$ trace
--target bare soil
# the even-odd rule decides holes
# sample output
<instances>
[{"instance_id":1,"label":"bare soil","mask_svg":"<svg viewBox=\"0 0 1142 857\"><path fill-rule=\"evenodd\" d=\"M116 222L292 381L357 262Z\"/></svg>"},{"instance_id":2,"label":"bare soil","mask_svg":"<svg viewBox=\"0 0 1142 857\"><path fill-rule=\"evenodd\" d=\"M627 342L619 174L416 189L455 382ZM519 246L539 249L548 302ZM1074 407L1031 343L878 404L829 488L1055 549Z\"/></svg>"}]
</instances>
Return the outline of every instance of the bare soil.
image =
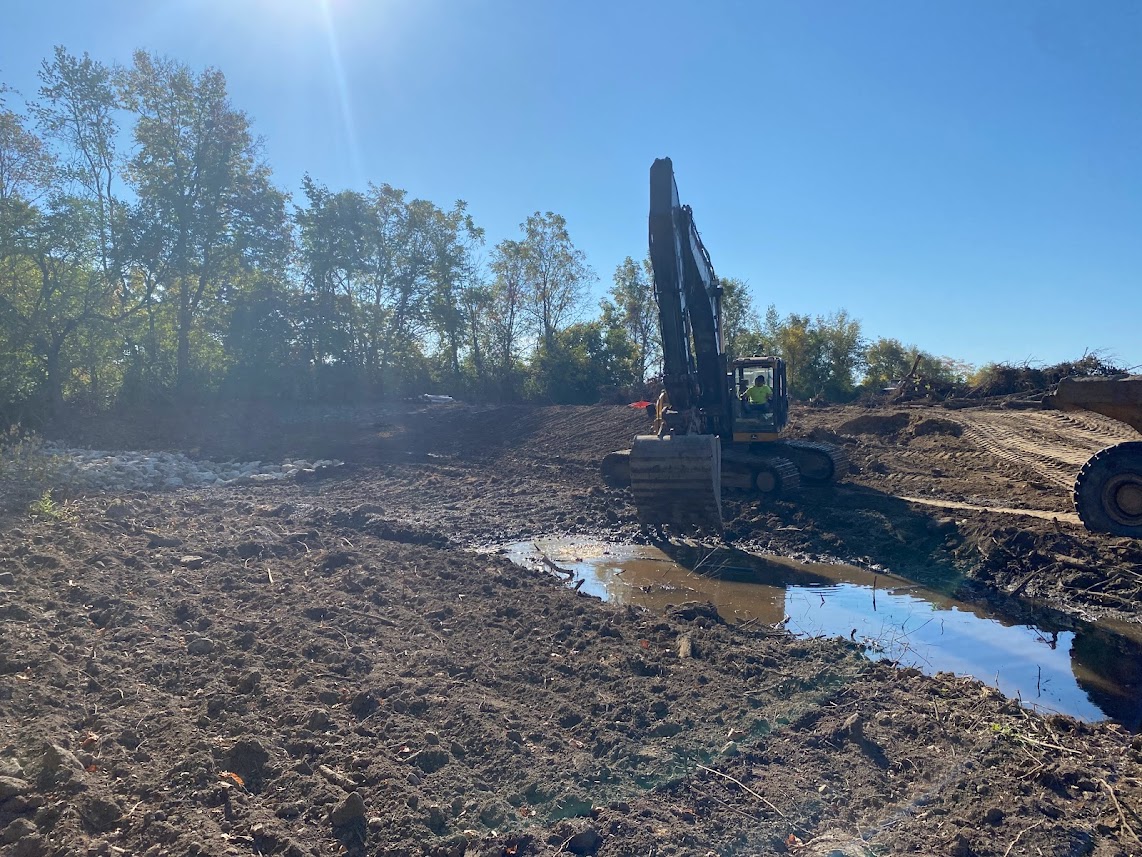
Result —
<instances>
[{"instance_id":1,"label":"bare soil","mask_svg":"<svg viewBox=\"0 0 1142 857\"><path fill-rule=\"evenodd\" d=\"M604 604L478 548L563 532L629 541L642 539L627 492L604 487L597 461L645 427L645 415L632 409L409 405L283 413L267 408L69 427L69 440L107 448L173 448L207 457L317 456L346 460L346 468L311 482L73 499L56 519L8 518L0 543L0 855L292 855L712 855L795 854L1142 855L1142 739L1118 725L1037 716L976 681L873 663L846 641L798 640L775 628L727 626L707 604L678 605L662 615ZM1131 434L1107 420L1026 411L844 408L798 409L792 433L843 442L855 466L846 484L760 504L743 498L727 500L727 538L745 549L869 564L1014 611L1111 618L1137 629L1142 543L1087 533L1069 516L1068 482L1091 451Z\"/></svg>"}]
</instances>

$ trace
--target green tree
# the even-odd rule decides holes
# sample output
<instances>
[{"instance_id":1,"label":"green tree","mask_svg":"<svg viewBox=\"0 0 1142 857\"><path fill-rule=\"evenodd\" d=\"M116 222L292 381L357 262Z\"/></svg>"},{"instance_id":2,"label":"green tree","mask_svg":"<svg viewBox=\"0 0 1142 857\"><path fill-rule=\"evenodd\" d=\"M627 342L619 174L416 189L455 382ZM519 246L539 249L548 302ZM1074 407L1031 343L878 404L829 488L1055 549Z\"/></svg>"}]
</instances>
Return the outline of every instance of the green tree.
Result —
<instances>
[{"instance_id":1,"label":"green tree","mask_svg":"<svg viewBox=\"0 0 1142 857\"><path fill-rule=\"evenodd\" d=\"M863 385L870 389L880 389L906 375L909 371L917 354L913 347L903 345L899 339L881 337L869 344L866 353L866 365Z\"/></svg>"},{"instance_id":2,"label":"green tree","mask_svg":"<svg viewBox=\"0 0 1142 857\"><path fill-rule=\"evenodd\" d=\"M8 368L5 397L11 403L41 395L53 413L62 408L64 387L74 358L69 352L81 327L100 310L106 293L97 287L97 278L90 266L93 257L91 208L84 201L53 192L58 176L57 165L41 138L28 129L23 119L12 111L0 107L0 351Z\"/></svg>"},{"instance_id":3,"label":"green tree","mask_svg":"<svg viewBox=\"0 0 1142 857\"><path fill-rule=\"evenodd\" d=\"M514 398L519 363L524 344L525 330L524 315L527 304L527 286L528 250L525 243L508 239L497 244L492 253L490 267L494 278L484 305L487 314L485 323L489 333L489 351L491 355L493 380L504 399Z\"/></svg>"},{"instance_id":4,"label":"green tree","mask_svg":"<svg viewBox=\"0 0 1142 857\"><path fill-rule=\"evenodd\" d=\"M826 316L818 316L813 324L811 340L813 347L812 359L806 367L806 390L813 390L811 394L834 402L851 400L855 395L857 379L863 366L865 349L860 322L843 309Z\"/></svg>"},{"instance_id":5,"label":"green tree","mask_svg":"<svg viewBox=\"0 0 1142 857\"><path fill-rule=\"evenodd\" d=\"M767 311L763 332L770 351L783 358L786 364L791 394L796 398L807 398L805 391L808 387L801 380L805 373L805 368L813 359L813 345L810 332L812 322L810 317L806 315L791 314L783 319L779 317L775 308L771 305Z\"/></svg>"},{"instance_id":6,"label":"green tree","mask_svg":"<svg viewBox=\"0 0 1142 857\"><path fill-rule=\"evenodd\" d=\"M525 295L524 310L531 321L533 332L549 347L553 345L556 334L580 312L588 286L595 276L586 262L585 254L574 246L569 235L565 218L552 212L545 213L535 212L520 226L523 231Z\"/></svg>"},{"instance_id":7,"label":"green tree","mask_svg":"<svg viewBox=\"0 0 1142 857\"><path fill-rule=\"evenodd\" d=\"M163 301L172 304L176 339L175 380L181 392L191 389L192 341L205 313L218 310L239 272L263 266L283 266L288 247L284 196L270 184L270 169L258 158L258 145L250 133L248 117L230 103L223 74L212 68L195 75L187 66L139 50L121 80L123 101L135 115L134 138L138 148L128 164L127 176L138 199L136 216L139 257L155 280Z\"/></svg>"},{"instance_id":8,"label":"green tree","mask_svg":"<svg viewBox=\"0 0 1142 857\"><path fill-rule=\"evenodd\" d=\"M493 288L480 273L480 266L473 261L472 267L458 295L458 299L464 319L464 329L466 337L462 371L472 379L481 394L486 393L492 382L489 358L492 347L491 330L491 309L493 297Z\"/></svg>"},{"instance_id":9,"label":"green tree","mask_svg":"<svg viewBox=\"0 0 1142 857\"><path fill-rule=\"evenodd\" d=\"M543 342L531 363L528 392L531 397L560 404L589 404L599 401L600 389L616 386L623 381L623 359L629 360L629 354L617 354L609 348L604 328L601 321L574 323L556 334L550 346Z\"/></svg>"},{"instance_id":10,"label":"green tree","mask_svg":"<svg viewBox=\"0 0 1142 857\"><path fill-rule=\"evenodd\" d=\"M63 407L65 385L78 359L74 351L78 332L107 310L108 292L103 287L102 274L95 265L96 243L93 211L83 200L56 196L46 211L29 206L25 211L21 230L7 249L0 301L0 318L8 335L9 347L15 352L31 348L22 361L25 366L35 366L39 388L50 411L57 414Z\"/></svg>"},{"instance_id":11,"label":"green tree","mask_svg":"<svg viewBox=\"0 0 1142 857\"><path fill-rule=\"evenodd\" d=\"M301 264L310 295L304 309L308 320L304 326L309 363L318 373L328 371L329 367L375 368L378 362L376 349L369 347L378 342L386 318L381 309L384 299L382 291L375 287L376 245L381 227L376 211L364 194L354 191L331 192L307 175L303 179L303 189L308 205L296 210Z\"/></svg>"},{"instance_id":12,"label":"green tree","mask_svg":"<svg viewBox=\"0 0 1142 857\"><path fill-rule=\"evenodd\" d=\"M762 334L760 321L754 308L748 284L743 280L731 277L721 277L719 281L723 290L722 301L723 335L726 351L730 359L765 352L767 343Z\"/></svg>"},{"instance_id":13,"label":"green tree","mask_svg":"<svg viewBox=\"0 0 1142 857\"><path fill-rule=\"evenodd\" d=\"M823 398L829 401L847 401L855 395L857 378L864 364L865 351L860 322L842 310L826 316L811 316L792 313L782 319L772 305L767 310L761 336L767 349L782 357L787 365L790 394L796 399Z\"/></svg>"},{"instance_id":14,"label":"green tree","mask_svg":"<svg viewBox=\"0 0 1142 857\"><path fill-rule=\"evenodd\" d=\"M650 371L659 365L661 358L661 337L657 306L655 301L649 259L640 264L628 256L616 269L608 298L601 301L601 321L612 352L623 350L630 354L620 374L622 383L642 383Z\"/></svg>"},{"instance_id":15,"label":"green tree","mask_svg":"<svg viewBox=\"0 0 1142 857\"><path fill-rule=\"evenodd\" d=\"M476 226L467 210L467 204L460 199L449 212L439 211L433 219L435 228L430 232L433 261L429 275L430 281L427 311L429 325L436 342L436 350L452 385L458 382L462 374L462 356L467 343L472 342L467 333L467 327L474 322L468 309L473 297L471 290L480 291L478 268L474 256L484 239L484 230Z\"/></svg>"},{"instance_id":16,"label":"green tree","mask_svg":"<svg viewBox=\"0 0 1142 857\"><path fill-rule=\"evenodd\" d=\"M0 205L20 203L17 207L34 203L42 199L53 185L55 176L56 164L42 139L26 127L24 119L18 114L6 107L3 97L4 88L0 86ZM17 211L0 211L0 215L8 217L7 225L10 229Z\"/></svg>"},{"instance_id":17,"label":"green tree","mask_svg":"<svg viewBox=\"0 0 1142 857\"><path fill-rule=\"evenodd\" d=\"M305 377L299 364L296 346L298 338L292 322L298 314L291 305L289 292L267 278L261 280L242 292L234 301L228 324L226 347L229 369L225 383L228 395L245 398L274 398L297 394L296 384Z\"/></svg>"},{"instance_id":18,"label":"green tree","mask_svg":"<svg viewBox=\"0 0 1142 857\"><path fill-rule=\"evenodd\" d=\"M947 384L964 383L972 367L947 357L937 357L912 345L903 345L899 339L881 337L868 345L865 357L864 377L861 386L869 390L880 390L912 373L916 377Z\"/></svg>"},{"instance_id":19,"label":"green tree","mask_svg":"<svg viewBox=\"0 0 1142 857\"><path fill-rule=\"evenodd\" d=\"M43 62L40 71L40 101L33 110L44 134L59 143L65 154L61 169L62 178L75 184L79 191L76 195L92 202L100 262L105 277L111 282L122 283L122 276L114 269L119 260L116 250L117 229L122 226L122 206L115 189L119 173L116 143L119 133L117 117L118 101L114 87L114 71L84 54L81 58L71 55L61 46L56 46L52 60Z\"/></svg>"},{"instance_id":20,"label":"green tree","mask_svg":"<svg viewBox=\"0 0 1142 857\"><path fill-rule=\"evenodd\" d=\"M122 348L122 337L130 328L122 322L141 310L150 298L150 281L129 272L127 210L117 190L120 179L120 158L117 148L120 107L115 85L116 71L84 55L78 58L57 45L52 58L41 63L39 99L33 110L43 135L53 142L60 155L60 175L76 205L83 205L89 213L95 255L91 263L99 275L90 284L92 290L103 292L95 303L100 308L77 330L82 346L86 392L93 403L105 399L104 382L115 382L120 375L117 354Z\"/></svg>"},{"instance_id":21,"label":"green tree","mask_svg":"<svg viewBox=\"0 0 1142 857\"><path fill-rule=\"evenodd\" d=\"M446 211L425 200L416 199L404 203L404 193L386 185L373 189L373 200L380 216L382 240L378 248L379 291L386 303L388 319L380 346L382 372L388 363L401 364L393 355L403 354L414 357L420 365L427 335L434 335L447 357L447 362L454 377L459 375L462 318L456 310L455 295L468 268L467 261L470 243L482 239L482 231L475 226L462 200Z\"/></svg>"},{"instance_id":22,"label":"green tree","mask_svg":"<svg viewBox=\"0 0 1142 857\"><path fill-rule=\"evenodd\" d=\"M387 184L370 186L366 194L346 190L335 194L307 176L303 186L309 206L297 210L301 256L308 286L313 292L315 313L310 338L315 366L337 365L349 369L376 390L413 384L411 372L421 379L431 351L437 366L454 384L460 377L467 322L463 290L476 275L472 255L484 233L474 224L462 200L446 211L426 200L409 199L406 192Z\"/></svg>"}]
</instances>

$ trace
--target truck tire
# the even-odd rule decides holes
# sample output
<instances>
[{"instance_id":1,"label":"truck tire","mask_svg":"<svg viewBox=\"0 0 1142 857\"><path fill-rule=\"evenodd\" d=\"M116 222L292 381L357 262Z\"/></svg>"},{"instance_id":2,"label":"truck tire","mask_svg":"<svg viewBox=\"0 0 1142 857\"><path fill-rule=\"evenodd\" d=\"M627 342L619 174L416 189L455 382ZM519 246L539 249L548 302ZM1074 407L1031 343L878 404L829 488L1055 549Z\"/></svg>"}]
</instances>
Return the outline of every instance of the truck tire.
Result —
<instances>
[{"instance_id":1,"label":"truck tire","mask_svg":"<svg viewBox=\"0 0 1142 857\"><path fill-rule=\"evenodd\" d=\"M1088 530L1142 539L1142 441L1133 441L1115 445L1102 450L1086 462L1078 474L1074 489L1074 500L1077 513Z\"/></svg>"}]
</instances>

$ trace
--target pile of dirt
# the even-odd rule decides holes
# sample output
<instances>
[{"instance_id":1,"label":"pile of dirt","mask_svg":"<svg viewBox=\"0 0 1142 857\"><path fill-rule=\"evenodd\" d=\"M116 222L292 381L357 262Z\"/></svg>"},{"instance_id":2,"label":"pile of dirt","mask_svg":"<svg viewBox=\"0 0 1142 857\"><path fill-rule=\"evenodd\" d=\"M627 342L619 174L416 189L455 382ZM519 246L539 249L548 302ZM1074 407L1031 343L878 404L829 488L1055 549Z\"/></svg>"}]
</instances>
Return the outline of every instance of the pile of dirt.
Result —
<instances>
[{"instance_id":1,"label":"pile of dirt","mask_svg":"<svg viewBox=\"0 0 1142 857\"><path fill-rule=\"evenodd\" d=\"M909 426L910 416L906 413L900 411L892 413L869 413L847 420L838 427L838 432L845 434L854 434L889 435L897 433Z\"/></svg>"},{"instance_id":2,"label":"pile of dirt","mask_svg":"<svg viewBox=\"0 0 1142 857\"><path fill-rule=\"evenodd\" d=\"M959 438L963 433L963 425L956 421L944 418L934 417L920 420L911 427L912 436L937 435L947 435Z\"/></svg>"}]
</instances>

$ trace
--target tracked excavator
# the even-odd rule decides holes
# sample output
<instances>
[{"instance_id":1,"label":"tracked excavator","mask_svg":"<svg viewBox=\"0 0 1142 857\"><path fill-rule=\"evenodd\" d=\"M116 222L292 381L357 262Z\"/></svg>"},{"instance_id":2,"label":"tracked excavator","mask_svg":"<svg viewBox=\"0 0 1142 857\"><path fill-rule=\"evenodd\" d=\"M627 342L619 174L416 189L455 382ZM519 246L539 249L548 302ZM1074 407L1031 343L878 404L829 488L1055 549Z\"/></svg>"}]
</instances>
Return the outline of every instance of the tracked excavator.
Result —
<instances>
[{"instance_id":1,"label":"tracked excavator","mask_svg":"<svg viewBox=\"0 0 1142 857\"><path fill-rule=\"evenodd\" d=\"M1080 519L1089 530L1142 539L1142 441L1128 441L1105 448L1089 459L1080 470L1074 486L1074 503ZM1056 391L1044 399L1044 407L1068 411L1091 411L1124 422L1142 434L1142 375L1113 377L1066 378L1059 382Z\"/></svg>"},{"instance_id":2,"label":"tracked excavator","mask_svg":"<svg viewBox=\"0 0 1142 857\"><path fill-rule=\"evenodd\" d=\"M778 356L752 356L729 361L723 332L722 289L695 225L691 208L681 204L670 158L656 159L650 170L649 241L663 352L663 392L654 410L655 432L636 436L631 448L606 455L601 468L607 484L631 487L640 524L721 529L721 499L723 490L771 497L796 490L802 484L826 484L844 476L849 464L843 451L834 445L782 438L789 412L786 365ZM746 389L760 378L773 392L768 402L760 406L745 399Z\"/></svg>"}]
</instances>

